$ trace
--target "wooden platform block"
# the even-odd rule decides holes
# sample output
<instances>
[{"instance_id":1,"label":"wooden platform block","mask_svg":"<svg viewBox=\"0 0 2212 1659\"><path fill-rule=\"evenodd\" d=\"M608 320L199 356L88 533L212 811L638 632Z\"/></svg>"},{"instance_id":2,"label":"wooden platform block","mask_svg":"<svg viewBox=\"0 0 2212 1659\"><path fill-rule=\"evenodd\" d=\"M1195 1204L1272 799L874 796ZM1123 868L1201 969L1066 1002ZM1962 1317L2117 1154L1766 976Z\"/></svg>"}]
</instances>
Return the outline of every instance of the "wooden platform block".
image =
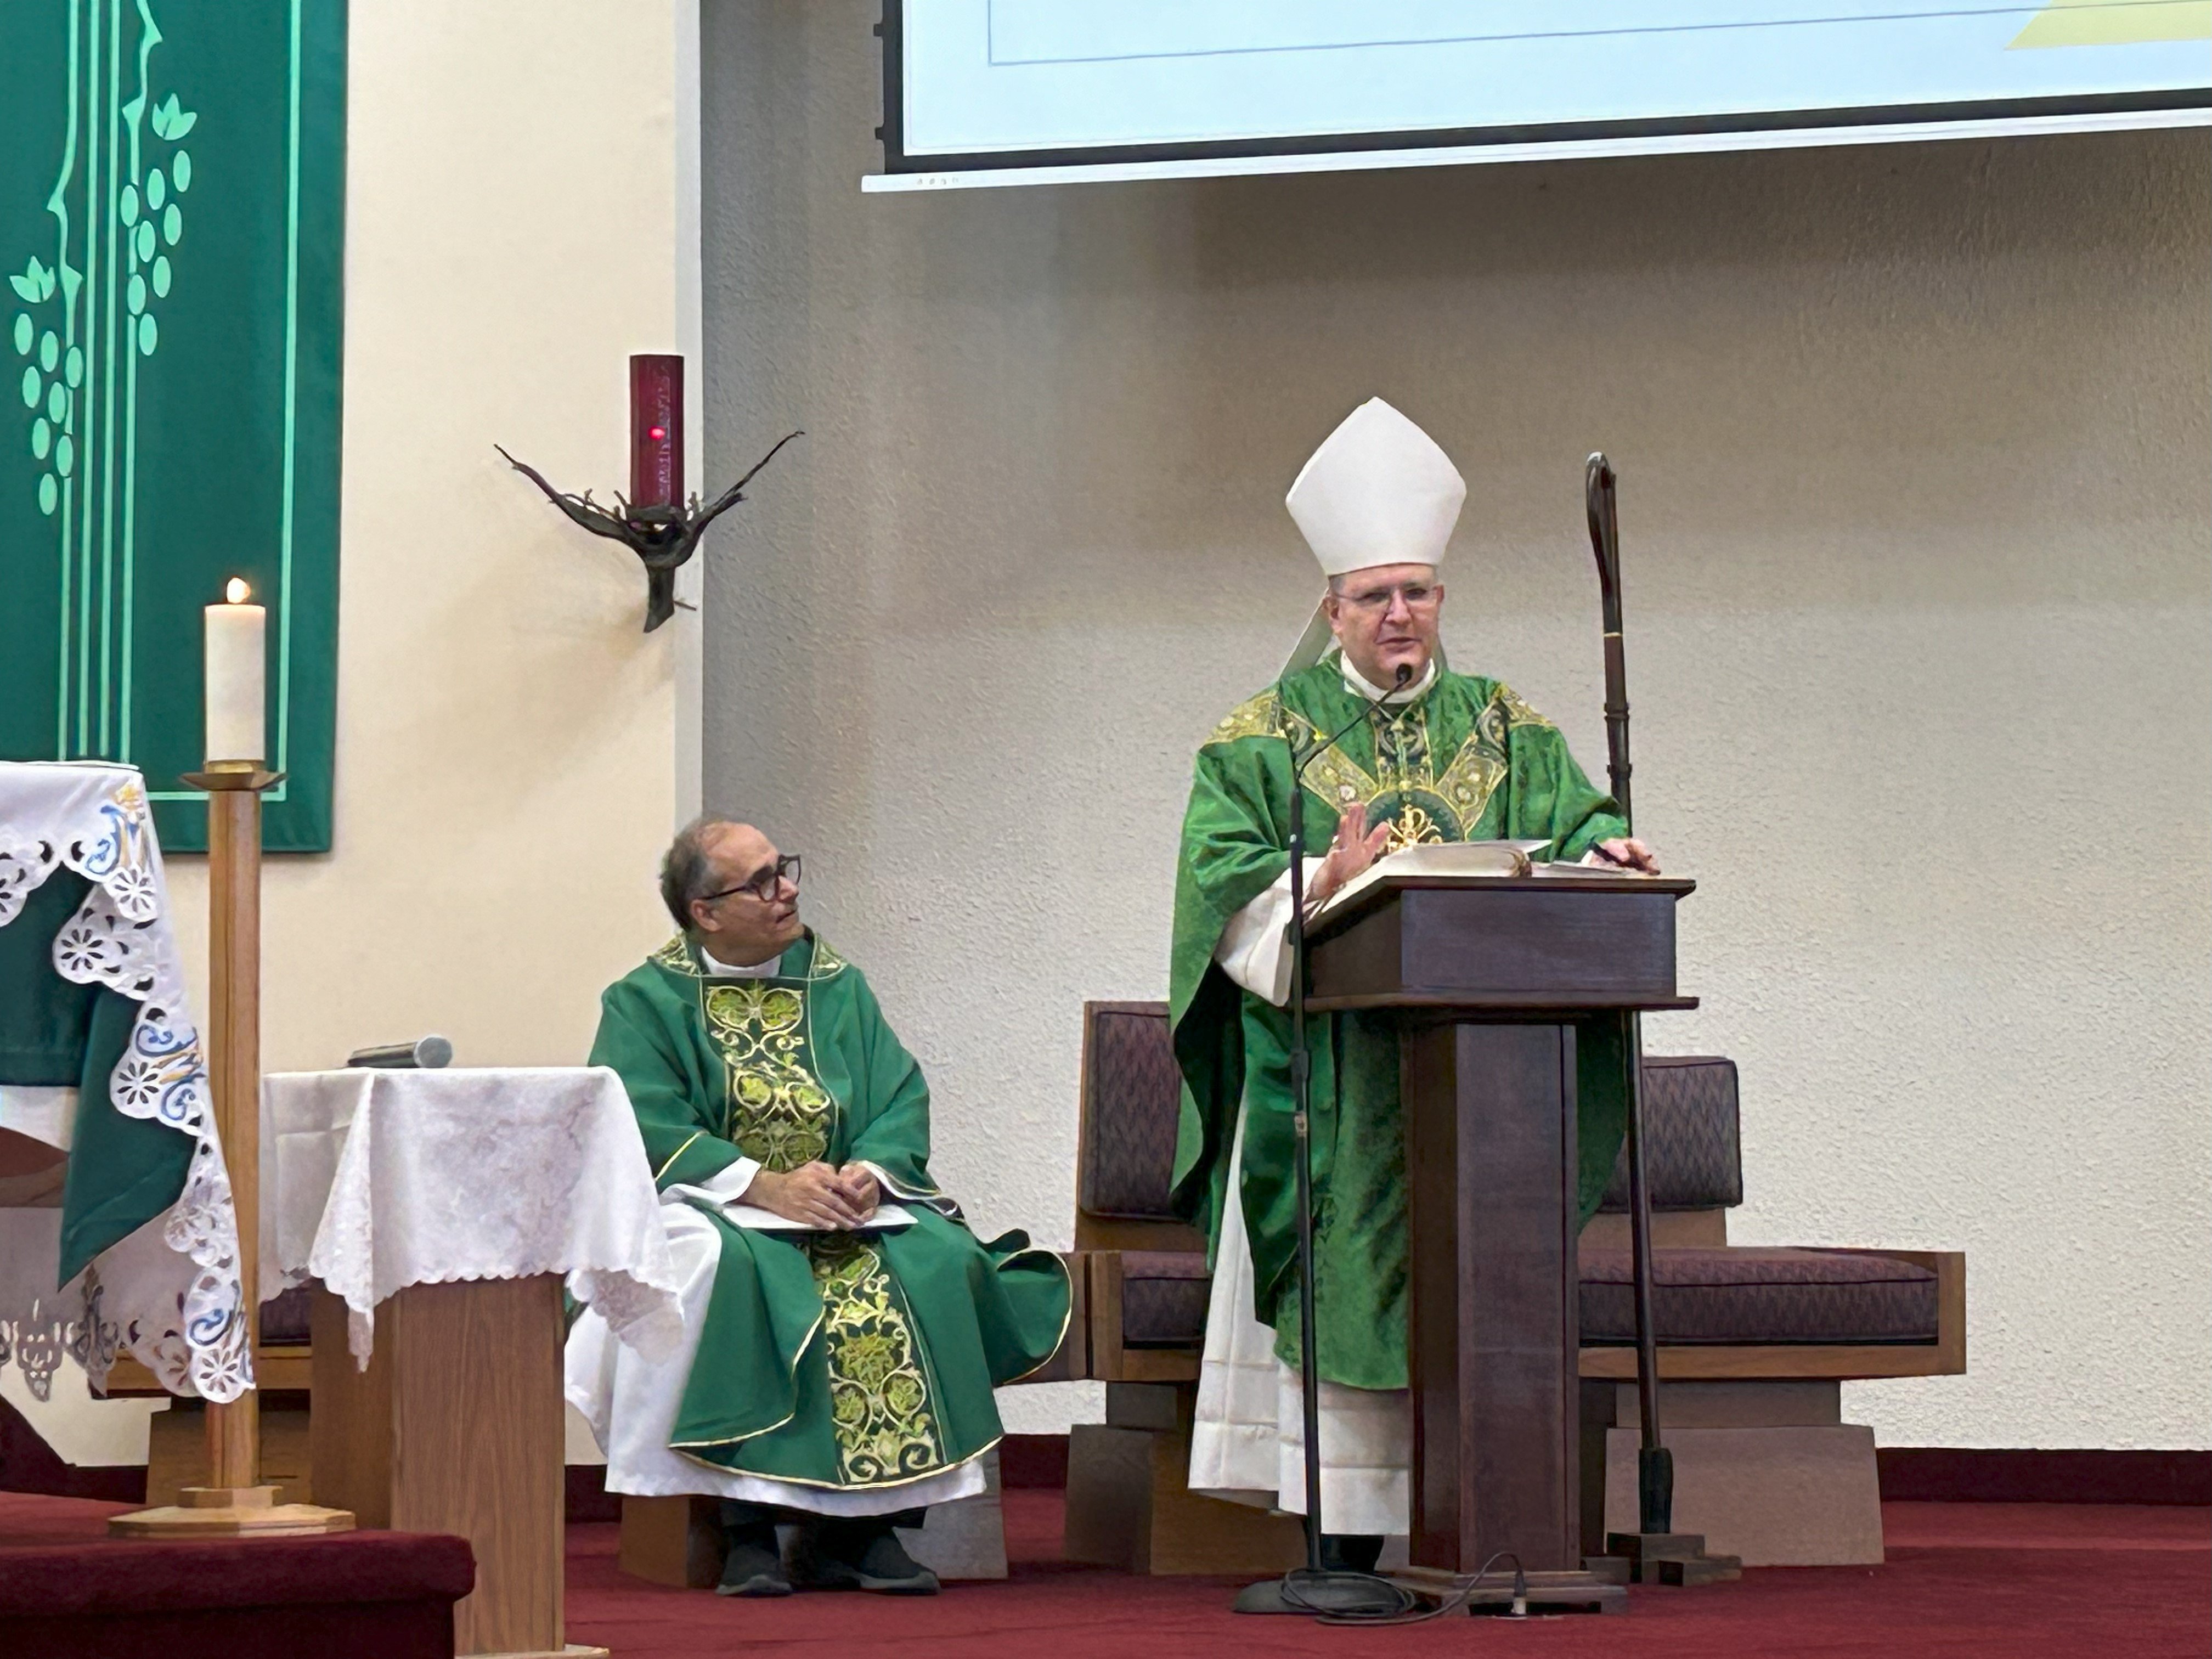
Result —
<instances>
[{"instance_id":1,"label":"wooden platform block","mask_svg":"<svg viewBox=\"0 0 2212 1659\"><path fill-rule=\"evenodd\" d=\"M183 1489L207 1486L211 1477L204 1407L199 1401L179 1401L149 1418L146 1503L154 1507L178 1504ZM274 1406L265 1395L260 1408L260 1479L278 1489L277 1504L309 1504L318 1502L313 1491L309 1413L304 1407Z\"/></svg>"},{"instance_id":2,"label":"wooden platform block","mask_svg":"<svg viewBox=\"0 0 2212 1659\"><path fill-rule=\"evenodd\" d=\"M111 1516L106 1525L110 1536L138 1539L269 1538L341 1533L354 1530L355 1518L346 1511L301 1504L279 1502L276 1486L263 1486L242 1488L185 1487L179 1493L178 1503Z\"/></svg>"},{"instance_id":3,"label":"wooden platform block","mask_svg":"<svg viewBox=\"0 0 2212 1659\"><path fill-rule=\"evenodd\" d=\"M1298 1518L1194 1494L1187 1487L1191 1437L1187 1424L1167 1429L1078 1425L1071 1431L1065 1551L1067 1559L1152 1575L1267 1575L1285 1571L1305 1559L1303 1526Z\"/></svg>"},{"instance_id":4,"label":"wooden platform block","mask_svg":"<svg viewBox=\"0 0 2212 1659\"><path fill-rule=\"evenodd\" d=\"M649 1497L625 1494L622 1498L617 1568L623 1574L673 1588L711 1589L720 1578L723 1553L714 1498L683 1495Z\"/></svg>"},{"instance_id":5,"label":"wooden platform block","mask_svg":"<svg viewBox=\"0 0 2212 1659\"><path fill-rule=\"evenodd\" d=\"M317 1499L353 1511L362 1527L458 1534L470 1540L477 1563L477 1589L455 1606L456 1655L562 1654L563 1420L561 1376L562 1321L558 1277L410 1285L377 1308L374 1357L361 1371L348 1350L344 1304L319 1289L313 1310L314 1408L309 1431Z\"/></svg>"},{"instance_id":6,"label":"wooden platform block","mask_svg":"<svg viewBox=\"0 0 2212 1659\"><path fill-rule=\"evenodd\" d=\"M946 1582L1005 1579L1008 1575L998 1451L994 1449L983 1456L986 1490L970 1497L929 1508L924 1528L901 1533L901 1541L911 1558Z\"/></svg>"},{"instance_id":7,"label":"wooden platform block","mask_svg":"<svg viewBox=\"0 0 2212 1659\"><path fill-rule=\"evenodd\" d=\"M1680 1532L1704 1534L1709 1554L1739 1557L1745 1565L1877 1565L1885 1559L1873 1431L1863 1425L1836 1424L1739 1427L1663 1427L1662 1441L1673 1451L1675 1479L1673 1521ZM1637 1431L1614 1427L1605 1435L1605 1521L1609 1532L1633 1532L1637 1521Z\"/></svg>"}]
</instances>

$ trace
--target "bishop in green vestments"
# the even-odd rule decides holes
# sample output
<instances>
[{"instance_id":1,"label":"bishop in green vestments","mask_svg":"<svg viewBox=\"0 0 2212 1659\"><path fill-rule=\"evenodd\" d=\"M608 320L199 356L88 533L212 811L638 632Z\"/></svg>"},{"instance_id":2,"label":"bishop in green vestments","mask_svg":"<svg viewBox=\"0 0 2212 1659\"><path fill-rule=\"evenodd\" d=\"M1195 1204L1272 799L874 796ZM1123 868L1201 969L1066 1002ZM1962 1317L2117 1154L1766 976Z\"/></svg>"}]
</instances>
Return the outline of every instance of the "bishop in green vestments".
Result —
<instances>
[{"instance_id":1,"label":"bishop in green vestments","mask_svg":"<svg viewBox=\"0 0 2212 1659\"><path fill-rule=\"evenodd\" d=\"M992 1389L1038 1369L1058 1350L1070 1315L1070 1287L1062 1260L1018 1232L981 1242L929 1176L929 1094L918 1064L893 1032L863 974L798 921L798 865L750 825L704 820L680 836L664 867L663 896L685 930L606 992L591 1060L618 1073L637 1115L684 1279L684 1344L675 1358L655 1364L614 1341L594 1313L580 1317L568 1345L568 1390L608 1453L610 1491L721 1496L727 1551L721 1590L736 1595L788 1594L772 1527L795 1511L816 1516L817 1582L911 1593L936 1588L893 1537L892 1524L916 1525L915 1510L982 1490L981 1456L1002 1437Z\"/></svg>"},{"instance_id":2,"label":"bishop in green vestments","mask_svg":"<svg viewBox=\"0 0 2212 1659\"><path fill-rule=\"evenodd\" d=\"M1193 1489L1304 1512L1296 1194L1290 1078L1288 822L1294 756L1316 755L1304 779L1307 836L1326 856L1308 860L1309 906L1316 905L1384 853L1419 842L1505 839L1546 843L1540 857L1656 867L1605 792L1591 784L1554 726L1499 681L1445 668L1437 643L1444 590L1437 570L1464 498L1464 483L1440 448L1406 416L1377 398L1354 410L1307 463L1286 502L1328 575L1328 591L1283 677L1232 711L1199 750L1182 836L1175 902L1170 1012L1185 1085L1175 1170L1177 1206L1209 1234L1216 1266L1189 1480ZM1316 1342L1322 1395L1322 1525L1334 1562L1370 1566L1384 1535L1407 1530L1411 1452L1406 1344L1407 1259L1396 1034L1383 1021L1355 1013L1310 1021L1316 1231ZM1625 1027L1612 1017L1588 1021L1579 1035L1582 1188L1585 1213L1594 1208L1613 1169L1626 1106Z\"/></svg>"}]
</instances>

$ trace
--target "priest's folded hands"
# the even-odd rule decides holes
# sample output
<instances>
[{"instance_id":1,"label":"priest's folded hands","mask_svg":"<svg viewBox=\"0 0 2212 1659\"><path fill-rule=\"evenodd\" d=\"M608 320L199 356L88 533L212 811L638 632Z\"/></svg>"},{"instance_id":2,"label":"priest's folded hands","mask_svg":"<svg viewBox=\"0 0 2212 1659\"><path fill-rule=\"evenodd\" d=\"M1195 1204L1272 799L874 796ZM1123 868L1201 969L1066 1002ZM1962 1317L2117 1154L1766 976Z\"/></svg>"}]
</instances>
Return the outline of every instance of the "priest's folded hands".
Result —
<instances>
[{"instance_id":1,"label":"priest's folded hands","mask_svg":"<svg viewBox=\"0 0 2212 1659\"><path fill-rule=\"evenodd\" d=\"M817 1161L783 1174L764 1168L757 1170L741 1194L746 1203L784 1218L829 1231L849 1231L863 1226L877 1207L880 1188L872 1174L856 1164L840 1170Z\"/></svg>"},{"instance_id":2,"label":"priest's folded hands","mask_svg":"<svg viewBox=\"0 0 2212 1659\"><path fill-rule=\"evenodd\" d=\"M929 1176L930 1101L921 1068L894 1033L864 975L799 921L800 862L750 825L708 817L681 831L663 863L660 894L680 932L605 993L591 1060L619 1074L638 1118L679 1275L684 1333L674 1353L654 1361L613 1339L598 1312L584 1310L566 1346L567 1392L605 1451L610 1492L718 1497L725 1551L720 1594L778 1596L807 1585L928 1595L938 1580L906 1553L894 1528L921 1526L926 1508L983 1492L982 1458L1003 1437L992 1390L1038 1369L1059 1350L1070 1316L1070 1286L1063 1261L1018 1231L982 1241ZM779 1521L801 1522L800 1571L787 1569L777 1548Z\"/></svg>"}]
</instances>

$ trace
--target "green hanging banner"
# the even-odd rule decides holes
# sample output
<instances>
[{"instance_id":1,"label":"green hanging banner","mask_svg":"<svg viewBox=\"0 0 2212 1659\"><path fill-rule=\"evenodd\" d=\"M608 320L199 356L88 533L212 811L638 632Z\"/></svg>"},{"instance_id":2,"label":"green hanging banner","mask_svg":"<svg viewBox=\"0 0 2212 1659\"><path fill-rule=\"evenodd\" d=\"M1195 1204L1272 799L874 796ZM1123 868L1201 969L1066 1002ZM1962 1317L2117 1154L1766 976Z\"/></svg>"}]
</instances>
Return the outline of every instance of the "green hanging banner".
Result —
<instances>
[{"instance_id":1,"label":"green hanging banner","mask_svg":"<svg viewBox=\"0 0 2212 1659\"><path fill-rule=\"evenodd\" d=\"M236 575L268 609L268 763L286 779L265 796L264 844L274 852L330 848L336 681L346 40L345 0L7 0L0 10L0 758L102 758L134 763L145 774L162 844L170 850L205 848L205 806L181 776L203 761L202 612Z\"/></svg>"}]
</instances>

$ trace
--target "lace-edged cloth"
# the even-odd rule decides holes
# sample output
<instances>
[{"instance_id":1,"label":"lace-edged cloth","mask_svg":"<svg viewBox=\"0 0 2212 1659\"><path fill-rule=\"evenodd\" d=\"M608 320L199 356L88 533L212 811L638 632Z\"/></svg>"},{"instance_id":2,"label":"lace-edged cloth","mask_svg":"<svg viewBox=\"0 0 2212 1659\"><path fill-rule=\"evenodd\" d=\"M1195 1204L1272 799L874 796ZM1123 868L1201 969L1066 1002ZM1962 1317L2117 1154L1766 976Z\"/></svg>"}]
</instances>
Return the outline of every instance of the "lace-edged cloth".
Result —
<instances>
[{"instance_id":1,"label":"lace-edged cloth","mask_svg":"<svg viewBox=\"0 0 2212 1659\"><path fill-rule=\"evenodd\" d=\"M12 1355L43 1399L60 1352L66 1352L100 1384L118 1351L135 1354L171 1392L228 1401L252 1385L233 1196L216 1127L204 1053L191 1011L170 914L161 859L142 777L133 767L100 763L0 763L0 927L15 921L30 895L62 867L91 882L86 898L53 940L53 968L67 981L101 984L138 1004L128 1044L109 1078L109 1098L124 1115L155 1121L193 1139L194 1150L183 1188L169 1210L98 1257L71 1286L30 1308L0 1310L0 1364Z\"/></svg>"}]
</instances>

